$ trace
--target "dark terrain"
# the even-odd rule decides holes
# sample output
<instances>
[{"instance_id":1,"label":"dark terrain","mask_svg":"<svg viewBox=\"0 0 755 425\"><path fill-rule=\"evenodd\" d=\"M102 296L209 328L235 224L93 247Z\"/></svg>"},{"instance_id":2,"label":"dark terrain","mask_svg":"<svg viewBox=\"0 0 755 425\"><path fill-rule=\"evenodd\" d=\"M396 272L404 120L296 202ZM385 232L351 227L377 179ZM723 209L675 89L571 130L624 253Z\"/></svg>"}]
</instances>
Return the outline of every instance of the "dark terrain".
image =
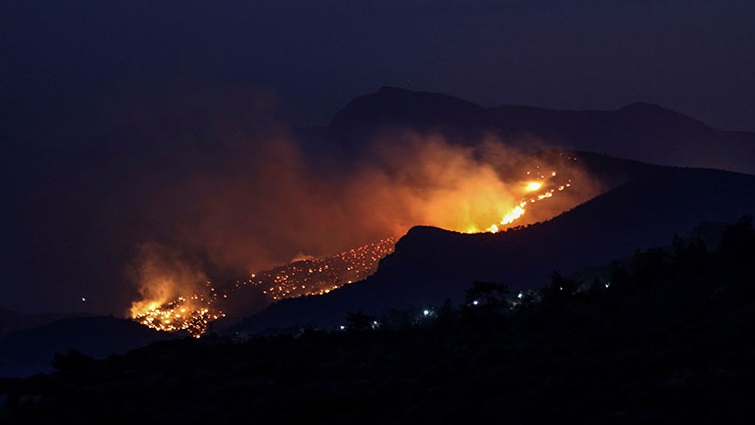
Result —
<instances>
[{"instance_id":1,"label":"dark terrain","mask_svg":"<svg viewBox=\"0 0 755 425\"><path fill-rule=\"evenodd\" d=\"M56 373L23 379L0 379L1 423L94 423L130 421L145 423L287 423L304 421L322 423L591 423L751 423L755 413L751 400L751 384L755 376L751 360L755 354L755 232L749 217L705 238L675 238L670 246L638 252L631 257L605 266L590 280L573 280L555 273L548 287L521 295L499 282L471 282L463 306L437 305L430 311L395 310L382 319L352 311L345 320L348 326L342 333L303 328L296 334L260 336L242 342L221 336L167 341L98 361L75 351L55 356ZM373 319L381 324L373 330Z\"/></svg>"},{"instance_id":2,"label":"dark terrain","mask_svg":"<svg viewBox=\"0 0 755 425\"><path fill-rule=\"evenodd\" d=\"M633 179L551 220L496 234L463 234L430 227L415 227L397 243L395 252L382 260L376 273L366 279L321 296L284 300L239 323L234 330L243 333L261 332L270 327L279 328L308 324L321 327L338 327L349 310L360 310L373 315L383 315L391 308L418 308L443 302L447 297L455 304L462 301L468 284L474 280L505 282L513 289L522 290L545 286L554 270L571 273L631 255L638 250L661 245L675 236L689 233L700 221L730 222L745 214L755 215L755 199L748 194L755 193L755 176L711 170L650 167L635 175Z\"/></svg>"},{"instance_id":3,"label":"dark terrain","mask_svg":"<svg viewBox=\"0 0 755 425\"><path fill-rule=\"evenodd\" d=\"M465 235L429 227L413 227L372 277L321 296L281 301L239 323L216 324L217 332L199 340L155 332L127 320L110 317L69 317L0 313L0 423L233 422L288 423L292 421L394 423L458 422L561 423L732 423L752 420L749 385L752 381L755 244L751 222L745 219L721 233L722 224L755 214L755 176L731 171L755 173L755 134L722 131L656 105L633 104L616 111L559 111L517 106L485 108L449 96L387 88L351 101L326 127L297 130L297 142L334 174L362 155L373 136L399 131L444 135L450 143L472 145L489 136L534 155L575 155L587 172L603 185L602 194L552 219L496 234ZM175 117L170 128L156 134L149 125L96 136L81 128L60 136L103 141L66 150L11 143L21 158L33 159L34 179L15 185L20 206L3 214L28 217L22 226L8 226L8 242L16 256L3 259L10 280L31 291L35 281L54 280L58 291L88 279L113 279L138 235L156 230L125 213L106 225L125 235L109 245L95 243L102 205L114 206L113 195L181 171L171 159L178 152L200 157L213 152L217 116ZM96 252L101 265L88 271L80 257ZM6 172L23 177L22 162L8 165ZM181 143L149 151L161 138Z\"/></svg>"}]
</instances>

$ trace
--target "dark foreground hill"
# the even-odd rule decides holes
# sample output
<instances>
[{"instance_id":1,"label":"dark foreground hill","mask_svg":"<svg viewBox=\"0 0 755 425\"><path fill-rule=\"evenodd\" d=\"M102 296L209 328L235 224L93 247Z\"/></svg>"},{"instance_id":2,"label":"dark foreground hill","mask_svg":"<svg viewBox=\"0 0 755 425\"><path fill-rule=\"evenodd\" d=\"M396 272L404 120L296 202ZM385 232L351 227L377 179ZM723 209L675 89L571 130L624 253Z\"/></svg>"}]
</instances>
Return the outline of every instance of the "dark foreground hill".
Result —
<instances>
[{"instance_id":1,"label":"dark foreground hill","mask_svg":"<svg viewBox=\"0 0 755 425\"><path fill-rule=\"evenodd\" d=\"M14 332L0 338L0 377L17 377L52 371L52 362L56 353L65 353L72 349L94 358L102 358L112 353L123 353L130 349L144 346L155 341L174 338L179 336L155 331L129 320L110 317L93 316L77 318L63 319L41 327Z\"/></svg>"},{"instance_id":2,"label":"dark foreground hill","mask_svg":"<svg viewBox=\"0 0 755 425\"><path fill-rule=\"evenodd\" d=\"M341 325L349 312L361 311L374 316L384 315L392 308L421 308L440 305L448 298L455 304L463 299L465 290L473 281L488 281L506 284L516 290L541 287L547 283L552 272L572 273L661 244L677 235L684 235L702 221L730 222L743 215L755 213L755 176L713 170L668 168L654 170L549 221L497 234L462 234L429 227L415 227L398 242L394 253L382 260L376 273L364 281L349 285L325 295L286 300L274 304L264 311L240 323L234 330L241 333L261 332L267 329L306 325L321 327L335 327Z\"/></svg>"},{"instance_id":3,"label":"dark foreground hill","mask_svg":"<svg viewBox=\"0 0 755 425\"><path fill-rule=\"evenodd\" d=\"M346 331L331 333L309 330L297 336L281 335L238 342L218 337L167 341L98 362L76 354L61 357L55 374L19 380L0 380L0 423L32 423L247 423L269 424L310 422L339 424L496 423L532 424L547 423L613 424L680 423L752 423L755 413L750 394L755 372L752 361L755 352L755 231L747 218L726 229L712 249L700 240L675 240L672 246L637 253L623 266L611 266L607 280L571 281L555 275L548 287L521 299L501 285L477 284L470 288L466 305L458 310L445 305L431 317L413 316L410 310L374 329L354 314Z\"/></svg>"}]
</instances>

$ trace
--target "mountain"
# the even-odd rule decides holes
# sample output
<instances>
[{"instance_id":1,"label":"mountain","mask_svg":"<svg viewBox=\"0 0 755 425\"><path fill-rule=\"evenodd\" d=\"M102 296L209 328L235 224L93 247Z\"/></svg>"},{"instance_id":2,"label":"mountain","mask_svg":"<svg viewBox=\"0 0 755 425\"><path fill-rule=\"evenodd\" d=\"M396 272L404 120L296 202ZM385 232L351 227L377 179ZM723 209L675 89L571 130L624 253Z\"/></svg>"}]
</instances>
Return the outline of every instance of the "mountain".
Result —
<instances>
[{"instance_id":1,"label":"mountain","mask_svg":"<svg viewBox=\"0 0 755 425\"><path fill-rule=\"evenodd\" d=\"M386 88L357 98L344 107L328 126L297 131L317 160L339 150L349 157L363 152L365 141L387 131L407 129L423 133L440 132L453 143L472 145L489 133L521 148L536 139L530 150L549 145L579 150L581 161L612 191L549 222L497 235L466 236L429 228L415 228L400 243L395 254L384 261L375 277L322 297L280 302L245 324L249 330L305 322L337 323L350 310L378 311L385 308L441 302L447 296L457 300L474 279L496 280L523 287L543 284L554 269L564 271L632 252L674 233L685 233L701 220L731 221L744 212L752 213L746 194L752 193L751 177L703 170L672 170L637 162L614 160L590 151L659 164L712 167L755 173L755 133L721 131L694 119L658 106L638 103L613 111L566 111L520 106L485 107L444 94ZM99 229L93 219L104 201L110 201L112 182L121 181L126 188L148 175L145 169L163 169L163 162L176 167L179 162L166 160L185 148L160 144L157 139L185 143L201 152L212 152L215 127L188 116L172 121L160 132L162 117L150 117L158 124L135 128L134 133L109 130L93 148L64 150L18 143L11 146L35 162L13 161L20 167L52 173L31 183L12 184L11 193L20 196L18 204L30 209L29 222L6 226L17 255L5 260L12 281L26 282L21 288L55 274L65 275L65 285L84 280L85 261L74 261L95 251L107 266L95 267L109 273L120 268L139 232L124 231L111 250L103 250L88 238ZM140 228L143 217L127 213L118 217L116 229ZM22 341L26 332L3 336L3 347L14 346L7 341ZM330 170L337 176L346 162L338 159ZM160 149L142 158L143 147L153 144ZM8 319L0 332L21 330ZM22 213L8 210L6 224ZM120 141L142 139L144 144L134 145ZM47 219L51 205L55 205L53 219ZM9 163L10 175L19 174ZM613 217L624 217L614 222L606 222ZM47 255L55 261L40 260ZM656 222L655 213L664 218ZM93 164L83 168L75 164Z\"/></svg>"},{"instance_id":2,"label":"mountain","mask_svg":"<svg viewBox=\"0 0 755 425\"><path fill-rule=\"evenodd\" d=\"M382 87L377 93L360 96L354 99L335 115L330 124L332 135L341 143L353 148L386 131L398 129L410 129L422 132L430 131L443 133L464 143L473 143L492 125L491 116L486 109L471 102L443 94L426 92L417 92L391 87Z\"/></svg>"},{"instance_id":3,"label":"mountain","mask_svg":"<svg viewBox=\"0 0 755 425\"><path fill-rule=\"evenodd\" d=\"M2 308L0 308L0 337L1 337L10 333L42 326L65 318L66 316L59 314L30 314L18 312Z\"/></svg>"},{"instance_id":4,"label":"mountain","mask_svg":"<svg viewBox=\"0 0 755 425\"><path fill-rule=\"evenodd\" d=\"M41 327L14 332L0 338L0 377L17 377L53 371L52 361L56 353L66 353L73 348L85 355L97 358L103 358L112 353L122 353L134 348L140 347L156 341L175 338L181 335L154 331L130 320L111 317L97 316L63 319Z\"/></svg>"},{"instance_id":5,"label":"mountain","mask_svg":"<svg viewBox=\"0 0 755 425\"><path fill-rule=\"evenodd\" d=\"M489 109L497 126L515 132L531 133L544 140L570 148L606 154L618 157L668 165L724 169L755 174L755 133L722 131L711 127L697 120L666 108L646 103L634 103L613 111L566 111L518 106L503 106Z\"/></svg>"},{"instance_id":6,"label":"mountain","mask_svg":"<svg viewBox=\"0 0 755 425\"><path fill-rule=\"evenodd\" d=\"M715 170L658 167L547 222L496 234L462 234L429 227L415 227L397 243L395 252L382 260L376 273L367 279L322 296L285 300L240 323L234 330L241 333L259 332L272 327L282 328L303 325L330 327L343 323L348 313L358 311L377 316L387 314L390 308L422 308L438 306L448 299L457 303L463 299L466 290L474 281L490 281L507 284L514 290L545 286L553 272L570 273L628 256L639 250L664 244L676 235L683 235L705 221L732 222L744 215L755 215L755 176Z\"/></svg>"},{"instance_id":7,"label":"mountain","mask_svg":"<svg viewBox=\"0 0 755 425\"><path fill-rule=\"evenodd\" d=\"M330 142L329 147L337 146L349 152L356 152L371 139L386 132L403 129L425 133L433 132L444 135L455 143L474 144L487 135L497 136L506 143L525 150L540 149L543 145L592 152L663 165L713 168L755 174L755 133L719 130L675 111L648 103L634 103L613 111L597 110L571 111L511 105L487 108L447 95L385 87L374 93L358 97L345 106L332 120L327 130L306 130L302 134L319 136L318 142L324 147L323 135L328 134L336 142Z\"/></svg>"}]
</instances>

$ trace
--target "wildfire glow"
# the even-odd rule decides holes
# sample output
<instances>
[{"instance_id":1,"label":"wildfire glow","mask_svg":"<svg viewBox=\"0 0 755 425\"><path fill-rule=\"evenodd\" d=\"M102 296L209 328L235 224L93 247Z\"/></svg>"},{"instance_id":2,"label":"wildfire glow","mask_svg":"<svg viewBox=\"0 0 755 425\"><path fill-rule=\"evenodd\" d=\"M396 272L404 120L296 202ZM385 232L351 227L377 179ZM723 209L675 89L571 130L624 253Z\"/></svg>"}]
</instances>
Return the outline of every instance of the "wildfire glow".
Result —
<instances>
[{"instance_id":1,"label":"wildfire glow","mask_svg":"<svg viewBox=\"0 0 755 425\"><path fill-rule=\"evenodd\" d=\"M263 293L269 295L276 301L281 299L312 295L321 295L346 284L362 280L372 274L377 268L379 261L394 250L396 238L387 238L376 243L365 245L330 257L298 261L270 270L252 274L251 279L236 284L257 286L264 288Z\"/></svg>"},{"instance_id":2,"label":"wildfire glow","mask_svg":"<svg viewBox=\"0 0 755 425\"><path fill-rule=\"evenodd\" d=\"M233 312L231 305L235 299L244 300L244 290L270 303L288 298L326 294L342 286L365 279L377 269L379 261L393 251L396 240L414 225L428 225L465 233L497 233L519 224L529 224L552 216L569 203L567 195L559 195L572 185L573 168L568 164L575 159L562 157L552 161L534 160L508 170L497 167L493 154L490 160L466 148L454 147L431 141L417 146L410 145L383 157L383 161L364 168L340 192L326 185L316 185L308 180L291 179L291 190L264 191L284 195L276 202L244 203L248 210L233 210L235 203L204 202L210 209L208 229L222 228L224 224L214 221L224 217L227 210L238 212L229 222L246 220L253 225L249 234L269 236L270 244L279 239L303 244L298 252L308 252L332 235L334 241L348 242L351 235L378 235L372 240L385 239L329 256L297 255L294 261L272 268L248 268L256 271L247 278L214 284L190 261L170 253L149 251L140 261L139 280L142 300L132 304L130 316L140 323L161 331L185 330L197 338L205 333L213 321ZM259 245L252 244L250 250L236 238L240 232L229 231L211 238L213 248L227 247L232 256L220 251L214 258L244 257L255 258L257 253L264 253ZM209 193L220 194L222 187L235 185L222 184ZM272 217L271 221L259 220L259 216ZM290 218L283 222L278 215ZM271 182L287 181L284 177ZM191 228L181 234L192 234ZM271 238L279 232L283 237ZM581 178L579 187L586 184Z\"/></svg>"},{"instance_id":3,"label":"wildfire glow","mask_svg":"<svg viewBox=\"0 0 755 425\"><path fill-rule=\"evenodd\" d=\"M150 302L140 306L134 305L131 311L132 319L155 330L171 332L185 330L193 336L198 338L205 333L212 322L224 316L223 312L212 309L212 303L200 296L196 295L188 299L180 297L172 301L160 304L156 302Z\"/></svg>"},{"instance_id":4,"label":"wildfire glow","mask_svg":"<svg viewBox=\"0 0 755 425\"><path fill-rule=\"evenodd\" d=\"M188 298L180 296L170 301L145 301L134 303L131 310L131 317L140 323L154 329L167 332L185 330L197 338L205 333L213 321L225 316L215 305L247 286L263 288L262 292L276 301L286 298L325 294L344 285L366 278L376 270L379 260L393 252L396 238L387 238L376 243L370 244L341 253L331 257L299 260L273 269L252 273L249 279L235 282L227 291L217 291L209 281L205 286L209 297L196 294Z\"/></svg>"},{"instance_id":5,"label":"wildfire glow","mask_svg":"<svg viewBox=\"0 0 755 425\"><path fill-rule=\"evenodd\" d=\"M543 183L538 181L533 181L526 183L525 189L529 192L536 191L540 189L543 185Z\"/></svg>"},{"instance_id":6,"label":"wildfire glow","mask_svg":"<svg viewBox=\"0 0 755 425\"><path fill-rule=\"evenodd\" d=\"M487 232L496 233L522 217L525 213L528 205L553 196L555 192L562 191L571 186L571 179L561 184L552 183L546 187L545 175L538 175L542 180L527 181L523 185L525 193L519 204L515 206L505 213L499 223L494 224L487 228ZM559 174L555 171L552 171L549 176L552 180ZM476 233L476 231L471 231L468 228L467 233ZM530 176L533 172L527 172ZM545 190L540 190L544 188L545 186Z\"/></svg>"},{"instance_id":7,"label":"wildfire glow","mask_svg":"<svg viewBox=\"0 0 755 425\"><path fill-rule=\"evenodd\" d=\"M132 319L144 325L160 331L174 331L185 330L197 338L205 332L213 321L225 315L216 305L219 294L205 275L179 260L174 252L156 244L144 244L139 251L139 266L135 272L143 285L141 289L142 300L132 303L129 313ZM191 295L187 296L180 291L192 290Z\"/></svg>"}]
</instances>

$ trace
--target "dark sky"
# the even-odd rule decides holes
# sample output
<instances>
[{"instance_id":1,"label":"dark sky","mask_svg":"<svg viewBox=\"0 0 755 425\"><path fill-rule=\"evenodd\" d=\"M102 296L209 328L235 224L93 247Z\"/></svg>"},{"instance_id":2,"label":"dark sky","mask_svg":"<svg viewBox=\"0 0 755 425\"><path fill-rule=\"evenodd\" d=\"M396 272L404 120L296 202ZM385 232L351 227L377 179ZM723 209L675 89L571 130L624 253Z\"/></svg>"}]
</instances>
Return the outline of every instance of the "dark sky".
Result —
<instances>
[{"instance_id":1,"label":"dark sky","mask_svg":"<svg viewBox=\"0 0 755 425\"><path fill-rule=\"evenodd\" d=\"M353 97L389 85L455 95L484 105L515 104L574 109L613 109L635 101L658 103L725 129L755 130L755 7L750 0L710 1L700 0L566 1L534 0L308 1L147 1L3 2L1 48L3 101L20 113L52 105L74 106L83 101L97 101L124 87L164 85L178 78L217 82L251 82L277 90L284 105L299 123L322 123Z\"/></svg>"},{"instance_id":2,"label":"dark sky","mask_svg":"<svg viewBox=\"0 0 755 425\"><path fill-rule=\"evenodd\" d=\"M139 235L129 230L156 227L150 214L131 214L146 188L180 179L191 165L175 165L172 154L189 146L193 154L207 152L208 140L183 130L186 118L199 128L209 115L213 124L229 123L229 134L241 128L259 130L269 114L292 125L324 124L351 99L387 85L454 95L487 106L514 104L570 109L614 109L636 101L657 103L724 129L755 131L755 6L752 1L652 0L622 1L480 0L276 1L1 1L0 5L0 111L2 115L2 189L6 204L2 212L3 251L0 307L29 311L76 310L122 313L123 301L135 293L113 273ZM238 150L233 144L216 150L225 152L216 164L232 163ZM207 167L194 155L191 166ZM148 199L161 197L157 189ZM123 242L112 247L113 237Z\"/></svg>"}]
</instances>

